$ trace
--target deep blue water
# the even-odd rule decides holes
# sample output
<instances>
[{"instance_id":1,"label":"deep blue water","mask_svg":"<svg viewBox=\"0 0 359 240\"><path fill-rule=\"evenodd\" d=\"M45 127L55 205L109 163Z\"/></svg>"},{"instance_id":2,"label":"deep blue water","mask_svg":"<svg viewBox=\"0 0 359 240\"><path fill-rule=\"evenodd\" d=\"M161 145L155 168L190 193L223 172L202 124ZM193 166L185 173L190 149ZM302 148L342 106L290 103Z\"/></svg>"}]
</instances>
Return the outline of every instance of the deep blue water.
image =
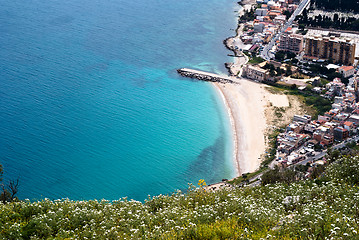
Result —
<instances>
[{"instance_id":1,"label":"deep blue water","mask_svg":"<svg viewBox=\"0 0 359 240\"><path fill-rule=\"evenodd\" d=\"M223 39L233 34L235 1L225 0L189 0L177 1L161 0L133 1L115 0L50 0L3 0L0 10L0 162L4 167L6 179L20 178L20 198L36 199L46 197L54 199L68 197L72 199L118 199L125 196L141 201L149 195L167 194L177 189L186 189L189 182L195 183L202 178L210 183L234 175L229 121L221 100L210 84L186 79L178 76L175 70L181 67L195 68L217 72L225 72L223 63L230 60L222 43Z\"/></svg>"}]
</instances>

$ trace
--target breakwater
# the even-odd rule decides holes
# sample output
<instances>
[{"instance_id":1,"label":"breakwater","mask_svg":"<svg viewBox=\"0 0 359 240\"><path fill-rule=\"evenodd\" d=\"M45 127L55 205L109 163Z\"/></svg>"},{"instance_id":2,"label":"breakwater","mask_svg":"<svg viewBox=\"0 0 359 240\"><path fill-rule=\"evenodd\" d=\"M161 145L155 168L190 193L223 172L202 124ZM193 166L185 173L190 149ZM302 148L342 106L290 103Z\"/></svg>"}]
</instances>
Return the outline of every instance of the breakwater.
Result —
<instances>
[{"instance_id":1,"label":"breakwater","mask_svg":"<svg viewBox=\"0 0 359 240\"><path fill-rule=\"evenodd\" d=\"M218 74L210 73L202 71L191 69L186 68L182 68L177 70L177 72L182 76L191 78L195 78L202 81L216 82L223 83L237 83L236 79L232 77L219 75Z\"/></svg>"}]
</instances>

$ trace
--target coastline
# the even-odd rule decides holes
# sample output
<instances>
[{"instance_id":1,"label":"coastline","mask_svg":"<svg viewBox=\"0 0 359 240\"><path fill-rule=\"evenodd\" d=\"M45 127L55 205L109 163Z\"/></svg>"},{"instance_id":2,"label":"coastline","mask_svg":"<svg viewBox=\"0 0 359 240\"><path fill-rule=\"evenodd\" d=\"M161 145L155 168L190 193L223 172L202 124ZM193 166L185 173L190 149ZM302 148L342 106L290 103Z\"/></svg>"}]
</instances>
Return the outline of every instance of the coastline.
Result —
<instances>
[{"instance_id":1,"label":"coastline","mask_svg":"<svg viewBox=\"0 0 359 240\"><path fill-rule=\"evenodd\" d=\"M267 101L263 101L267 94L270 94L259 84L242 78L239 84L229 84L213 83L213 85L221 95L227 109L231 123L233 142L234 144L233 159L236 169L237 177L244 173L255 171L260 165L262 155L266 149L265 135L264 134L268 126L265 115Z\"/></svg>"},{"instance_id":2,"label":"coastline","mask_svg":"<svg viewBox=\"0 0 359 240\"><path fill-rule=\"evenodd\" d=\"M232 129L233 147L233 160L236 170L236 176L240 176L241 174L254 171L260 166L261 160L261 155L265 152L266 146L264 133L267 128L265 113L265 106L261 104L260 93L263 89L258 84L245 80L241 80L241 82L235 85L229 84L225 85L220 83L211 83L221 96L228 113ZM243 29L243 24L238 22L235 32L237 34L224 40L224 44L227 49L234 52L234 62L225 64L232 76L240 75L243 65L247 63L248 58L235 49L235 44L239 48L243 48L243 44L240 39ZM237 20L243 15L245 10L249 11L254 3L255 5L255 0L245 0L240 3L241 9L238 11ZM255 102L256 104L256 110L248 114L251 109L247 108ZM256 99L249 100L246 93L252 90L253 94L250 95ZM257 127L250 124L257 121Z\"/></svg>"},{"instance_id":3,"label":"coastline","mask_svg":"<svg viewBox=\"0 0 359 240\"><path fill-rule=\"evenodd\" d=\"M238 23L236 30L236 36L230 37L224 40L225 47L234 52L235 58L233 63L226 64L230 73L233 77L235 84L215 83L211 83L220 95L227 109L232 129L233 147L233 161L236 169L237 177L244 173L254 172L259 168L263 160L268 147L267 134L272 131L274 124L278 119L272 115L274 108L289 108L293 102L289 103L289 98L285 95L273 93L267 90L267 86L259 83L236 76L241 76L242 68L248 61L248 57L238 50L244 46L240 38L243 31L243 24ZM241 3L242 8L238 13L238 18L243 14L245 10L250 10L252 6L257 1L253 0L246 0Z\"/></svg>"},{"instance_id":4,"label":"coastline","mask_svg":"<svg viewBox=\"0 0 359 240\"><path fill-rule=\"evenodd\" d=\"M219 83L214 82L212 83L211 83L214 88L220 96L226 108L227 113L229 117L229 119L231 126L231 132L233 143L233 147L232 158L235 165L236 171L236 176L239 176L241 171L240 168L240 163L238 157L238 138L237 129L238 121L236 121L234 117L232 112L232 108L229 106L229 102L221 87L220 88Z\"/></svg>"}]
</instances>

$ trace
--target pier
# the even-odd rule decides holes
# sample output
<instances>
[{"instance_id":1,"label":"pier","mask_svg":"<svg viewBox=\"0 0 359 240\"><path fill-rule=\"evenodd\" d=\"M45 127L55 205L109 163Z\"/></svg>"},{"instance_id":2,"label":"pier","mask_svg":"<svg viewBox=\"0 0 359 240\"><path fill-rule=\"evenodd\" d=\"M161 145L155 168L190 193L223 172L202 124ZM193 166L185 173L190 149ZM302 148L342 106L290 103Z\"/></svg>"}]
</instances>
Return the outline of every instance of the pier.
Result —
<instances>
[{"instance_id":1,"label":"pier","mask_svg":"<svg viewBox=\"0 0 359 240\"><path fill-rule=\"evenodd\" d=\"M220 75L192 69L185 68L182 68L177 70L177 72L182 76L191 78L195 78L199 80L206 81L224 83L237 83L236 78L228 76Z\"/></svg>"}]
</instances>

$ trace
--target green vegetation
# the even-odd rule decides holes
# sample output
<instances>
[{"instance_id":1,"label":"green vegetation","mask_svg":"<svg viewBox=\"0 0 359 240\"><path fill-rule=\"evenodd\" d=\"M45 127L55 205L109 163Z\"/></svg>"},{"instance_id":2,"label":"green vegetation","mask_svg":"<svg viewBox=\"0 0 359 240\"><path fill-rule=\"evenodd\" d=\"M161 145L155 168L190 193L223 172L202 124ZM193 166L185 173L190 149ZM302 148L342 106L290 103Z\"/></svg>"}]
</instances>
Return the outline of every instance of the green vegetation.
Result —
<instances>
[{"instance_id":1,"label":"green vegetation","mask_svg":"<svg viewBox=\"0 0 359 240\"><path fill-rule=\"evenodd\" d=\"M296 17L296 19L300 25L310 26L314 27L331 28L345 30L355 31L359 31L359 19L352 17L341 17L336 13L331 16L320 15L309 17L306 8L301 15ZM345 3L346 5L348 2L350 7L351 8L341 9L339 4L336 5L333 10L356 11L357 13L359 9L357 3L350 3L351 1L345 0L347 1L340 1L340 3ZM331 0L330 2L336 2L336 0ZM330 10L330 8L326 8L323 10ZM355 8L356 6L356 10L354 10Z\"/></svg>"},{"instance_id":2,"label":"green vegetation","mask_svg":"<svg viewBox=\"0 0 359 240\"><path fill-rule=\"evenodd\" d=\"M244 10L244 12L242 16L241 16L239 20L241 21L239 22L246 22L253 21L255 18L255 9L257 8L253 7L249 10L251 11Z\"/></svg>"},{"instance_id":3,"label":"green vegetation","mask_svg":"<svg viewBox=\"0 0 359 240\"><path fill-rule=\"evenodd\" d=\"M18 199L14 196L17 194L18 190L19 180L12 180L8 182L8 184L3 183L3 168L1 164L0 165L0 188L1 186L0 195L0 202L3 204L7 204L5 203L11 202Z\"/></svg>"},{"instance_id":4,"label":"green vegetation","mask_svg":"<svg viewBox=\"0 0 359 240\"><path fill-rule=\"evenodd\" d=\"M346 84L348 83L348 79L346 79L339 73L334 69L329 69L324 65L326 64L304 64L304 68L309 70L310 72L315 73L315 76L321 75L323 76L330 81L331 81L335 78L340 78L342 82Z\"/></svg>"},{"instance_id":5,"label":"green vegetation","mask_svg":"<svg viewBox=\"0 0 359 240\"><path fill-rule=\"evenodd\" d=\"M286 10L283 12L283 15L285 15L287 20L291 17L292 13L290 11Z\"/></svg>"},{"instance_id":6,"label":"green vegetation","mask_svg":"<svg viewBox=\"0 0 359 240\"><path fill-rule=\"evenodd\" d=\"M284 183L289 184L295 181L297 176L296 171L295 171L292 169L288 168L284 169L280 169L277 167L274 169L270 169L262 175L262 185L272 184L277 183Z\"/></svg>"},{"instance_id":7,"label":"green vegetation","mask_svg":"<svg viewBox=\"0 0 359 240\"><path fill-rule=\"evenodd\" d=\"M357 0L344 0L346 1L340 0L312 0L312 5L314 5L317 7L316 8L328 10L328 11L332 10L336 10L346 12L359 12L359 1Z\"/></svg>"},{"instance_id":8,"label":"green vegetation","mask_svg":"<svg viewBox=\"0 0 359 240\"><path fill-rule=\"evenodd\" d=\"M359 185L359 164L358 157L343 157L338 160L337 160L326 169L326 173L325 178L345 184L354 185Z\"/></svg>"},{"instance_id":9,"label":"green vegetation","mask_svg":"<svg viewBox=\"0 0 359 240\"><path fill-rule=\"evenodd\" d=\"M249 61L250 64L257 64L261 63L265 61L263 58L259 57L252 57Z\"/></svg>"},{"instance_id":10,"label":"green vegetation","mask_svg":"<svg viewBox=\"0 0 359 240\"><path fill-rule=\"evenodd\" d=\"M314 96L305 96L305 102L306 104L315 108L317 112L317 115L323 115L323 114L331 109L331 101L322 97L317 95L312 95ZM318 116L314 116L315 118Z\"/></svg>"},{"instance_id":11,"label":"green vegetation","mask_svg":"<svg viewBox=\"0 0 359 240\"><path fill-rule=\"evenodd\" d=\"M284 183L269 184L273 182L270 177L265 186L225 189L214 192L207 191L202 187L206 184L202 180L197 188L191 187L187 193L177 192L169 196L160 195L149 199L143 203L137 201L124 199L117 201L73 201L66 199L53 201L46 199L37 202L23 201L14 202L7 204L0 204L0 239L7 239L303 239L358 239L359 223L358 203L359 199L359 157L341 157L328 167L325 172L317 180L296 181L298 172L304 170L305 166L294 170L285 170L281 173L276 169L266 175L275 179L280 175L278 182ZM266 179L265 174L261 177Z\"/></svg>"},{"instance_id":12,"label":"green vegetation","mask_svg":"<svg viewBox=\"0 0 359 240\"><path fill-rule=\"evenodd\" d=\"M285 70L284 70L279 67L276 68L273 64L266 63L266 65L262 68L269 70L270 76L274 77L275 76L280 76L285 73Z\"/></svg>"},{"instance_id":13,"label":"green vegetation","mask_svg":"<svg viewBox=\"0 0 359 240\"><path fill-rule=\"evenodd\" d=\"M267 169L269 163L270 163L274 160L276 152L277 138L280 133L284 131L284 128L280 128L275 130L270 134L268 136L268 146L266 154L261 164L261 168Z\"/></svg>"},{"instance_id":14,"label":"green vegetation","mask_svg":"<svg viewBox=\"0 0 359 240\"><path fill-rule=\"evenodd\" d=\"M296 54L288 51L279 51L275 53L275 59L280 62L286 59L294 59L296 56Z\"/></svg>"},{"instance_id":15,"label":"green vegetation","mask_svg":"<svg viewBox=\"0 0 359 240\"><path fill-rule=\"evenodd\" d=\"M274 83L268 82L268 85L271 85L273 89L271 92L278 92L280 91L285 94L302 96L305 104L314 109L316 113L316 114L312 116L315 119L318 115L322 115L326 112L330 110L332 102L331 101L311 92L310 89L305 89L304 91L300 91L293 85L288 85L281 83Z\"/></svg>"}]
</instances>

